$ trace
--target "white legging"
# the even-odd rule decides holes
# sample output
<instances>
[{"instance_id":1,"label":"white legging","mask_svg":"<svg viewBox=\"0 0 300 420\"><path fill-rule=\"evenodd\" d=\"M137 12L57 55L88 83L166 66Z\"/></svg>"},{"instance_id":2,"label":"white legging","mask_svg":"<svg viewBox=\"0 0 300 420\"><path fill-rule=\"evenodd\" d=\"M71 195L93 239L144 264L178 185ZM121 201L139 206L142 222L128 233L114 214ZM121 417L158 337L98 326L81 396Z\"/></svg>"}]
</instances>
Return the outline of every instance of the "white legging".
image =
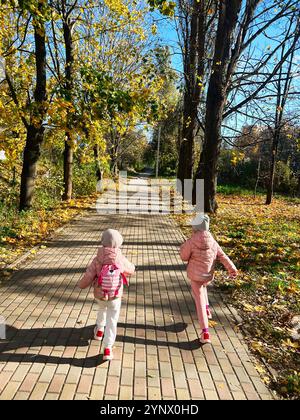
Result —
<instances>
[{"instance_id":1,"label":"white legging","mask_svg":"<svg viewBox=\"0 0 300 420\"><path fill-rule=\"evenodd\" d=\"M99 308L97 319L97 328L103 331L105 327L104 337L103 342L104 348L113 346L115 342L117 333L117 325L119 317L121 306L121 297L113 300L107 301L98 300Z\"/></svg>"}]
</instances>

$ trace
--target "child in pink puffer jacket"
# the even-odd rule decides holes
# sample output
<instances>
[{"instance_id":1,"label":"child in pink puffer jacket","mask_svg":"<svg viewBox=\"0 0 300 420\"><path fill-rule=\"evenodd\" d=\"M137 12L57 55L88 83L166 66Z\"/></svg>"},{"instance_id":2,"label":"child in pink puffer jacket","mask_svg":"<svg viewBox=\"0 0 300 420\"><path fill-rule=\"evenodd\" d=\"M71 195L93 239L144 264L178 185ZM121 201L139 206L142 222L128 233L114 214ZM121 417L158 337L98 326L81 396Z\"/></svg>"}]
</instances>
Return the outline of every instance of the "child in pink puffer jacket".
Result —
<instances>
[{"instance_id":1,"label":"child in pink puffer jacket","mask_svg":"<svg viewBox=\"0 0 300 420\"><path fill-rule=\"evenodd\" d=\"M103 337L104 355L103 360L113 360L112 348L116 338L118 321L121 307L121 300L123 289L123 285L120 281L121 285L115 297L108 299L103 297L103 290L99 285L99 279L102 275L104 266L106 267L115 268L117 273L125 276L133 274L135 270L135 266L127 260L122 253L120 248L123 242L123 237L117 230L109 229L103 232L101 242L102 245L99 249L97 255L92 262L78 285L82 290L93 285L94 287L94 295L99 305L99 310L97 320L97 324L94 331L94 336L95 340L101 341Z\"/></svg>"},{"instance_id":2,"label":"child in pink puffer jacket","mask_svg":"<svg viewBox=\"0 0 300 420\"><path fill-rule=\"evenodd\" d=\"M192 292L195 302L200 326L202 331L200 341L202 344L211 343L208 326L209 328L208 320L211 316L208 299L207 290L207 285L214 280L214 270L216 261L220 261L228 271L231 277L237 277L237 269L233 263L220 247L209 231L209 216L200 214L191 222L193 230L192 237L183 244L180 249L180 255L183 261L188 261L187 270L188 277L191 281Z\"/></svg>"}]
</instances>

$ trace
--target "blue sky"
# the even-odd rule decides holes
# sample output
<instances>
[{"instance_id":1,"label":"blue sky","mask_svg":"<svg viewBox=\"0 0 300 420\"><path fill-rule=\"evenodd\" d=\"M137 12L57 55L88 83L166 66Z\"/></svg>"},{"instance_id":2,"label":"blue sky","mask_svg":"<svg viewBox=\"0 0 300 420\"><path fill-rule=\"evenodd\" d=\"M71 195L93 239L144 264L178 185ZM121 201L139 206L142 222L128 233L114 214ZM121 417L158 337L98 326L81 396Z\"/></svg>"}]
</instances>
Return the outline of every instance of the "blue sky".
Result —
<instances>
[{"instance_id":1,"label":"blue sky","mask_svg":"<svg viewBox=\"0 0 300 420\"><path fill-rule=\"evenodd\" d=\"M158 21L157 23L158 31L158 35L163 45L169 46L172 54L172 62L173 68L182 74L182 58L180 50L178 43L178 38L175 27L175 23L173 19L167 18L163 18L160 16L157 17Z\"/></svg>"},{"instance_id":2,"label":"blue sky","mask_svg":"<svg viewBox=\"0 0 300 420\"><path fill-rule=\"evenodd\" d=\"M156 15L158 30L158 34L163 44L170 46L172 54L172 62L173 68L177 70L182 75L182 59L178 43L178 39L175 27L175 22L167 18L162 18L162 16ZM260 35L256 40L253 46L253 57L256 57L260 59L263 54L273 50L278 45L278 41L281 37L279 36L284 33L287 23L286 21L279 24L273 24L267 31L266 37L265 34ZM255 115L253 119L239 115L234 118L227 120L227 124L235 127L239 129L246 124L251 124L256 122ZM294 60L295 64L295 71L299 72L293 83L297 90L300 90L300 51L296 52ZM273 98L270 100L259 104L266 113L275 114L276 106ZM287 114L294 112L298 106L298 101L292 100L288 102L286 110ZM275 64L277 62L272 60L271 67L263 69L268 72ZM237 94L236 98L236 102L238 102L242 99L241 94ZM270 13L274 13L273 9ZM274 85L272 89L274 93Z\"/></svg>"}]
</instances>

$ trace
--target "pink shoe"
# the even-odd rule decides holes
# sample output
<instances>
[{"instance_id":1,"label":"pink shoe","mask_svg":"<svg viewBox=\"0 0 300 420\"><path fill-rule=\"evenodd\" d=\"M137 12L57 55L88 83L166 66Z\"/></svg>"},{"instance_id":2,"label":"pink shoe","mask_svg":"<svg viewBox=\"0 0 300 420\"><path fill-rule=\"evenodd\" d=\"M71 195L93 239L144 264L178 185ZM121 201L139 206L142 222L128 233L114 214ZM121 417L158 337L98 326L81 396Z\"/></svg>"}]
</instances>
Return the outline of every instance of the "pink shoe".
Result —
<instances>
[{"instance_id":1,"label":"pink shoe","mask_svg":"<svg viewBox=\"0 0 300 420\"><path fill-rule=\"evenodd\" d=\"M211 344L210 334L208 332L204 332L201 334L200 343L203 344Z\"/></svg>"},{"instance_id":2,"label":"pink shoe","mask_svg":"<svg viewBox=\"0 0 300 420\"><path fill-rule=\"evenodd\" d=\"M111 348L105 348L104 351L103 361L109 361L113 359L113 353Z\"/></svg>"},{"instance_id":3,"label":"pink shoe","mask_svg":"<svg viewBox=\"0 0 300 420\"><path fill-rule=\"evenodd\" d=\"M101 341L103 339L104 333L103 331L97 328L97 325L94 330L94 339L98 341Z\"/></svg>"}]
</instances>

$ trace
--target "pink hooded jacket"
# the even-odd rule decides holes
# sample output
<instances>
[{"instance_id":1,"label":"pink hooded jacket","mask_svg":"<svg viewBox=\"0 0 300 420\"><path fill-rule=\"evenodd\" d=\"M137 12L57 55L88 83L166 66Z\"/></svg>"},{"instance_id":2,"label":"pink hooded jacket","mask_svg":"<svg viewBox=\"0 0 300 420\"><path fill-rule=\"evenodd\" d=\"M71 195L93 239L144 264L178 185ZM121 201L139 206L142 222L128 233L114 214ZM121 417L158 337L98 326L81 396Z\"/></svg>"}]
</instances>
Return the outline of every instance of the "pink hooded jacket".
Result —
<instances>
[{"instance_id":1,"label":"pink hooded jacket","mask_svg":"<svg viewBox=\"0 0 300 420\"><path fill-rule=\"evenodd\" d=\"M233 263L220 247L209 231L197 231L193 233L192 237L183 244L180 249L180 255L183 261L188 261L187 272L188 278L193 281L208 282L212 281L214 277L214 272L215 264L217 260L221 262L230 274L237 274L237 269Z\"/></svg>"},{"instance_id":2,"label":"pink hooded jacket","mask_svg":"<svg viewBox=\"0 0 300 420\"><path fill-rule=\"evenodd\" d=\"M127 260L127 259L122 253L120 248L105 247L104 246L99 248L97 255L87 269L85 274L78 284L78 288L84 289L94 284L94 295L96 299L100 299L103 296L98 296L99 288L95 287L103 265L110 264L118 264L122 272L126 275L132 275L135 271L135 266ZM122 294L122 290L120 290L120 295Z\"/></svg>"}]
</instances>

